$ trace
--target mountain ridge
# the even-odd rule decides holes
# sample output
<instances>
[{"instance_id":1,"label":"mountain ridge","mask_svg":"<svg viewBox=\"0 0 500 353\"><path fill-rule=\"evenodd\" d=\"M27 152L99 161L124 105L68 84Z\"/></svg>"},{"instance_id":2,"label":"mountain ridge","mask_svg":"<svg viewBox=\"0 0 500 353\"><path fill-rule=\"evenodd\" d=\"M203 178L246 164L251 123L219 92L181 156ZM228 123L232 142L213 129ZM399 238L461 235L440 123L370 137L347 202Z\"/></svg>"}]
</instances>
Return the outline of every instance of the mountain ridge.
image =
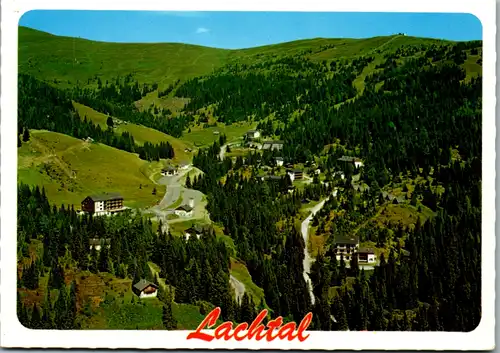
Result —
<instances>
[{"instance_id":1,"label":"mountain ridge","mask_svg":"<svg viewBox=\"0 0 500 353\"><path fill-rule=\"evenodd\" d=\"M243 51L253 49L262 49L275 46L304 43L314 41L340 41L344 40L353 41L359 41L378 38L391 38L401 36L400 34L372 36L370 37L361 37L357 38L353 37L316 37L279 42L235 49L231 48L214 47L190 43L176 42L128 42L122 41L118 42L114 41L97 40L80 37L76 37L56 34L25 26L19 26L19 31L30 32L33 34L41 35L45 35L62 39L77 39L83 41L106 44L129 45L135 45L139 44L148 45L182 45L227 51L232 52ZM474 41L475 40L463 41L458 41L442 38L424 37L410 36L404 35L405 37L415 39L433 40L451 43L468 42Z\"/></svg>"}]
</instances>

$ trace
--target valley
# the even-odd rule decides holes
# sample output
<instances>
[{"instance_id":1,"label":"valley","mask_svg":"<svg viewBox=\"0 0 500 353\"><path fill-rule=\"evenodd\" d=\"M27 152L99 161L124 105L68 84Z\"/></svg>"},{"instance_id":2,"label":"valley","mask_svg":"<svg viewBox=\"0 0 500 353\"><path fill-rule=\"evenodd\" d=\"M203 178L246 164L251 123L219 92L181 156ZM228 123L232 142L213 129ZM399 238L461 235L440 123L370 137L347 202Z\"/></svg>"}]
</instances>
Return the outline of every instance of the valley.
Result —
<instances>
[{"instance_id":1,"label":"valley","mask_svg":"<svg viewBox=\"0 0 500 353\"><path fill-rule=\"evenodd\" d=\"M435 330L470 331L480 322L480 308L481 127L482 41L459 42L413 37L400 34L362 39L311 39L254 48L232 50L173 43L137 44L109 43L59 36L19 27L18 196L18 314L24 326L53 329L195 329L212 307L221 306L223 321L250 322L263 307L287 321L299 321L308 312L314 313L313 330L431 331Z\"/></svg>"}]
</instances>

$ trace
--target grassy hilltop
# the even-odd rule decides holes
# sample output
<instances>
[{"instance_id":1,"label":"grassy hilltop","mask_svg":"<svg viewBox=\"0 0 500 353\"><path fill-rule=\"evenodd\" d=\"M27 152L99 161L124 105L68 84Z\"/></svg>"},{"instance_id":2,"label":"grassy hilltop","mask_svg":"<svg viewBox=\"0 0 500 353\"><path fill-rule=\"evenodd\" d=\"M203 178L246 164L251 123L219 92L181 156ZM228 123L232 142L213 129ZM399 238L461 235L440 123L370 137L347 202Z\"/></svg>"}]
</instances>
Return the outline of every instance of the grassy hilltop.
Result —
<instances>
[{"instance_id":1,"label":"grassy hilltop","mask_svg":"<svg viewBox=\"0 0 500 353\"><path fill-rule=\"evenodd\" d=\"M221 49L185 44L171 43L135 44L98 42L77 38L58 36L24 27L19 27L19 70L49 81L58 80L62 86L73 86L79 81L83 86L88 79L97 76L104 80L134 73L140 82L150 83L155 82L162 88L178 79L183 80L206 74L232 61L252 62L267 57L298 54L304 51L312 51L305 56L314 60L321 60L366 55L378 50L388 50L403 45L441 43L440 40L409 37L399 35L377 37L365 39L329 39L321 38L295 41L246 49L234 50Z\"/></svg>"}]
</instances>

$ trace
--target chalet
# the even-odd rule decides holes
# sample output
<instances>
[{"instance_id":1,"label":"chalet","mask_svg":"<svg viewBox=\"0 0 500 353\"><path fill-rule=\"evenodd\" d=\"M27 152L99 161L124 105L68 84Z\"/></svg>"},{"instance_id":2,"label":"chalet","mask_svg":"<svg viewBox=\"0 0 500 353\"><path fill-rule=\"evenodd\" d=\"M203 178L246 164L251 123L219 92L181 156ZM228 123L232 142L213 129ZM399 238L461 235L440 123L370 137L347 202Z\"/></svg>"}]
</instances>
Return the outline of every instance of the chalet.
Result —
<instances>
[{"instance_id":1,"label":"chalet","mask_svg":"<svg viewBox=\"0 0 500 353\"><path fill-rule=\"evenodd\" d=\"M360 248L357 252L358 258L358 262L361 263L374 263L376 260L376 256L373 248Z\"/></svg>"},{"instance_id":2,"label":"chalet","mask_svg":"<svg viewBox=\"0 0 500 353\"><path fill-rule=\"evenodd\" d=\"M192 217L193 211L193 207L189 205L183 205L175 209L174 213L180 217Z\"/></svg>"},{"instance_id":3,"label":"chalet","mask_svg":"<svg viewBox=\"0 0 500 353\"><path fill-rule=\"evenodd\" d=\"M359 247L359 238L355 236L351 237L338 237L335 241L334 248L333 250L337 260L340 260L342 255L346 262L352 259L351 258L356 252Z\"/></svg>"},{"instance_id":4,"label":"chalet","mask_svg":"<svg viewBox=\"0 0 500 353\"><path fill-rule=\"evenodd\" d=\"M246 132L246 136L248 140L256 139L260 137L260 132L257 130L250 130Z\"/></svg>"},{"instance_id":5,"label":"chalet","mask_svg":"<svg viewBox=\"0 0 500 353\"><path fill-rule=\"evenodd\" d=\"M281 167L282 165L283 167L284 161L282 157L275 157L275 159L274 159L277 166Z\"/></svg>"},{"instance_id":6,"label":"chalet","mask_svg":"<svg viewBox=\"0 0 500 353\"><path fill-rule=\"evenodd\" d=\"M346 156L343 156L337 160L343 162L352 163L356 169L363 166L361 159L354 157Z\"/></svg>"},{"instance_id":7,"label":"chalet","mask_svg":"<svg viewBox=\"0 0 500 353\"><path fill-rule=\"evenodd\" d=\"M123 205L123 197L118 193L109 193L105 194L97 195L92 195L85 198L81 203L81 210L88 213L92 213L96 215L110 214L116 212L122 211L125 209Z\"/></svg>"},{"instance_id":8,"label":"chalet","mask_svg":"<svg viewBox=\"0 0 500 353\"><path fill-rule=\"evenodd\" d=\"M141 279L140 281L133 285L133 289L132 289L135 294L141 298L147 298L156 297L157 295L158 290L158 286L155 284L144 279Z\"/></svg>"},{"instance_id":9,"label":"chalet","mask_svg":"<svg viewBox=\"0 0 500 353\"><path fill-rule=\"evenodd\" d=\"M289 176L292 182L295 180L299 180L303 179L303 171L300 169L291 169L293 170L288 170L287 173Z\"/></svg>"},{"instance_id":10,"label":"chalet","mask_svg":"<svg viewBox=\"0 0 500 353\"><path fill-rule=\"evenodd\" d=\"M164 176L173 176L178 174L178 169L172 166L168 166L164 169L162 169L161 174Z\"/></svg>"},{"instance_id":11,"label":"chalet","mask_svg":"<svg viewBox=\"0 0 500 353\"><path fill-rule=\"evenodd\" d=\"M199 239L203 233L207 228L208 227L204 226L196 224L185 230L185 236L187 241L191 236L196 235L197 238Z\"/></svg>"},{"instance_id":12,"label":"chalet","mask_svg":"<svg viewBox=\"0 0 500 353\"><path fill-rule=\"evenodd\" d=\"M101 247L106 246L104 247L109 248L111 243L111 239L107 238L108 239L95 238L93 238L89 240L89 246L91 251L94 247L97 251L101 250Z\"/></svg>"},{"instance_id":13,"label":"chalet","mask_svg":"<svg viewBox=\"0 0 500 353\"><path fill-rule=\"evenodd\" d=\"M267 150L282 150L284 143L283 141L267 141L263 143L262 148L262 149Z\"/></svg>"}]
</instances>

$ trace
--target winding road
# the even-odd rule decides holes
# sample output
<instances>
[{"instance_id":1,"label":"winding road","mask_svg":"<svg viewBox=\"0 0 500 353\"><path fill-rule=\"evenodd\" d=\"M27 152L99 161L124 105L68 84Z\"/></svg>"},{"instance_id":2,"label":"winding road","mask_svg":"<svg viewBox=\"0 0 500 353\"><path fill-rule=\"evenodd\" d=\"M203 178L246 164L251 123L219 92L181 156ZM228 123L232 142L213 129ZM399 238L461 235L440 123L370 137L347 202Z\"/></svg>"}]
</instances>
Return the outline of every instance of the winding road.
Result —
<instances>
[{"instance_id":1,"label":"winding road","mask_svg":"<svg viewBox=\"0 0 500 353\"><path fill-rule=\"evenodd\" d=\"M182 198L182 204L186 204L191 198L194 202L195 206L194 215L189 219L197 219L204 218L208 220L210 219L209 215L205 208L195 207L202 202L203 195L200 191L186 188L182 183L182 178L191 171L196 168L191 165L188 168L182 171L178 175L172 176L165 176L159 179L157 184L165 185L167 188L165 194L159 204L152 207L147 210L155 215L157 219L162 221L162 231L167 232L169 228L169 223L182 222L186 221L186 219L182 218L170 220L166 219L168 215L173 213L173 209L168 207L172 205L178 201L181 196ZM236 300L241 303L242 298L246 290L244 284L237 280L234 276L230 275L230 285L234 288ZM228 144L226 144L221 149L219 157L223 160Z\"/></svg>"},{"instance_id":2,"label":"winding road","mask_svg":"<svg viewBox=\"0 0 500 353\"><path fill-rule=\"evenodd\" d=\"M222 161L224 161L225 154L228 146L230 144L226 144L221 147L219 155L219 159Z\"/></svg>"},{"instance_id":3,"label":"winding road","mask_svg":"<svg viewBox=\"0 0 500 353\"><path fill-rule=\"evenodd\" d=\"M231 274L230 276L230 283L232 287L233 287L235 291L236 301L241 304L241 300L245 292L245 286L233 276Z\"/></svg>"},{"instance_id":4,"label":"winding road","mask_svg":"<svg viewBox=\"0 0 500 353\"><path fill-rule=\"evenodd\" d=\"M312 208L309 216L302 222L301 227L301 232L303 236L305 244L304 250L303 271L304 278L307 284L311 299L311 302L314 306L315 302L315 297L313 291L312 283L309 276L311 265L314 260L310 255L308 250L309 236L309 225L313 217L321 210L325 203L330 198L327 197ZM331 193L335 197L337 194L337 188Z\"/></svg>"}]
</instances>

